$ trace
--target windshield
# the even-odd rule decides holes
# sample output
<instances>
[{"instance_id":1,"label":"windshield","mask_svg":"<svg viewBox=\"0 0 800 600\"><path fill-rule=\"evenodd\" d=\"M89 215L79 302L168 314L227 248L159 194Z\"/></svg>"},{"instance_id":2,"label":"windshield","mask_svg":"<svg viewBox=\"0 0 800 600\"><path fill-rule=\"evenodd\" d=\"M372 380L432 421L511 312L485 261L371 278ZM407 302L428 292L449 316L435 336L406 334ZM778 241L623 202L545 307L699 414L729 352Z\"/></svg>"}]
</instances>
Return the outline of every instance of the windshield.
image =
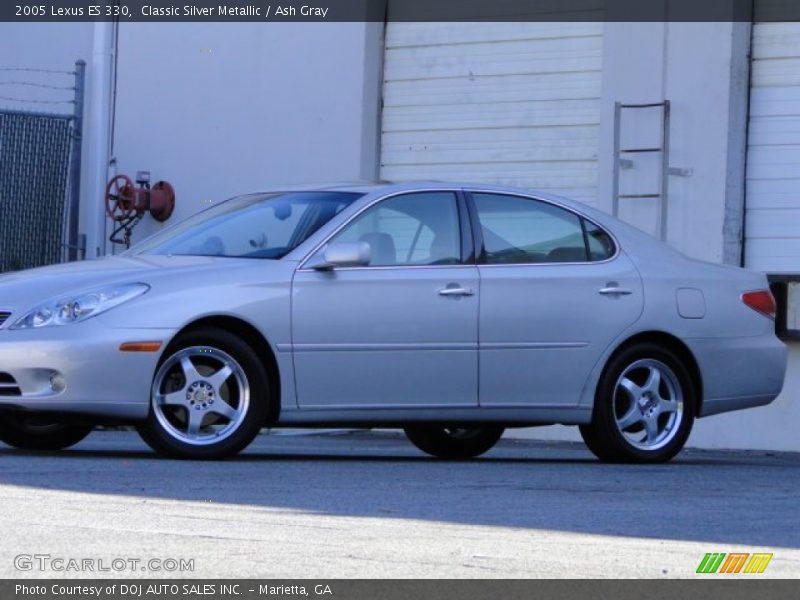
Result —
<instances>
[{"instance_id":1,"label":"windshield","mask_svg":"<svg viewBox=\"0 0 800 600\"><path fill-rule=\"evenodd\" d=\"M362 195L346 192L313 191L309 192L291 192L250 195L234 198L197 214L184 221L145 240L131 249L130 254L149 255L186 255L280 259L300 244L334 216Z\"/></svg>"}]
</instances>

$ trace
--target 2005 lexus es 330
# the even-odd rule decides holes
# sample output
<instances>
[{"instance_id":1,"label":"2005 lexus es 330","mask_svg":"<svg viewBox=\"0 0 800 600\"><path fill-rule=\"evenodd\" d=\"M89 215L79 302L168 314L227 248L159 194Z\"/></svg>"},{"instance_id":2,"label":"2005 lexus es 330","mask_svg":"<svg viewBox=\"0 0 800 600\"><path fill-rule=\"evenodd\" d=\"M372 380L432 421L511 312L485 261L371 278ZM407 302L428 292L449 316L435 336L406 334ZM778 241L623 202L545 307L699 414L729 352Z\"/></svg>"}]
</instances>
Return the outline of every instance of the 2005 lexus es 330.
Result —
<instances>
[{"instance_id":1,"label":"2005 lexus es 330","mask_svg":"<svg viewBox=\"0 0 800 600\"><path fill-rule=\"evenodd\" d=\"M472 457L491 449L506 428L559 423L578 425L589 448L603 461L667 461L682 448L697 417L767 404L780 394L787 354L774 332L775 305L764 274L694 261L634 228L577 202L510 188L438 184L344 186L247 195L223 202L151 237L120 256L13 273L0 278L0 439L13 446L31 449L60 449L76 443L101 421L135 423L144 440L158 452L185 458L218 458L245 449L262 427L339 425L402 427L416 447L446 459Z\"/></svg>"}]
</instances>

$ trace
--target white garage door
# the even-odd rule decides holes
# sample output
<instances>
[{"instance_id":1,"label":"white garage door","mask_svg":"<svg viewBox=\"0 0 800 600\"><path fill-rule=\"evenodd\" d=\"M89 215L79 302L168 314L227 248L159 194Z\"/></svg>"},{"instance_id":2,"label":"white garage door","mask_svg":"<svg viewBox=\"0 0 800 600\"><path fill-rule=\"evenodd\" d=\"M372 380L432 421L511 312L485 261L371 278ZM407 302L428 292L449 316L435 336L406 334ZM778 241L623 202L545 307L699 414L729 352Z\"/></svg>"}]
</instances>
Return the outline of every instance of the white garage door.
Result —
<instances>
[{"instance_id":1,"label":"white garage door","mask_svg":"<svg viewBox=\"0 0 800 600\"><path fill-rule=\"evenodd\" d=\"M603 23L483 23L390 23L387 28L385 62L381 168L381 178L393 181L422 179L493 182L554 192L592 203L596 200Z\"/></svg>"},{"instance_id":2,"label":"white garage door","mask_svg":"<svg viewBox=\"0 0 800 600\"><path fill-rule=\"evenodd\" d=\"M800 23L756 23L753 32L751 102L748 140L745 261L749 267L770 272L800 272Z\"/></svg>"}]
</instances>

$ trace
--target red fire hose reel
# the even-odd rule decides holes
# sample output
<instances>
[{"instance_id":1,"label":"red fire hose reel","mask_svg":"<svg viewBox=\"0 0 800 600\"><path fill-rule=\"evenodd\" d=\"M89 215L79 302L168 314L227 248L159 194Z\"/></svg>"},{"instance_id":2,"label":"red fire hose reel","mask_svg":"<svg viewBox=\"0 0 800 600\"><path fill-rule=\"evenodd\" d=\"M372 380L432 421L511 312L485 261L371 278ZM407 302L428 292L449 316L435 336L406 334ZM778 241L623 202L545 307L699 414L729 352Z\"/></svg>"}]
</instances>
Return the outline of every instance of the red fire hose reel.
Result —
<instances>
[{"instance_id":1,"label":"red fire hose reel","mask_svg":"<svg viewBox=\"0 0 800 600\"><path fill-rule=\"evenodd\" d=\"M171 184L165 181L158 181L151 188L149 172L137 172L136 185L128 175L119 174L111 178L106 186L105 201L107 215L117 225L109 238L113 243L124 244L130 247L130 239L133 227L148 213L158 222L164 222L172 215L175 203L175 193ZM117 237L120 233L124 234L122 238Z\"/></svg>"}]
</instances>

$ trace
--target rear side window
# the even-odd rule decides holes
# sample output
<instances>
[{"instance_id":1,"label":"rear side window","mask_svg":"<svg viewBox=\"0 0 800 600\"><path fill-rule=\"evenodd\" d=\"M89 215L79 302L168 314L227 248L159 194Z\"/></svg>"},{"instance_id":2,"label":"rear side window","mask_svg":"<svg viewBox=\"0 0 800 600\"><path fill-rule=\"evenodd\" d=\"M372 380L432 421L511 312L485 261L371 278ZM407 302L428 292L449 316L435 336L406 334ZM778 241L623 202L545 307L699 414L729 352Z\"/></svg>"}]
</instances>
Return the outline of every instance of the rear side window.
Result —
<instances>
[{"instance_id":1,"label":"rear side window","mask_svg":"<svg viewBox=\"0 0 800 600\"><path fill-rule=\"evenodd\" d=\"M586 234L587 245L589 253L589 257L591 261L599 261L606 260L614 255L615 249L614 243L607 233L594 224L584 219L583 221Z\"/></svg>"},{"instance_id":2,"label":"rear side window","mask_svg":"<svg viewBox=\"0 0 800 600\"><path fill-rule=\"evenodd\" d=\"M605 232L576 214L548 203L524 197L484 193L472 193L481 227L484 245L481 262L485 264L526 264L586 262L604 260L612 256L614 251L613 242Z\"/></svg>"}]
</instances>

